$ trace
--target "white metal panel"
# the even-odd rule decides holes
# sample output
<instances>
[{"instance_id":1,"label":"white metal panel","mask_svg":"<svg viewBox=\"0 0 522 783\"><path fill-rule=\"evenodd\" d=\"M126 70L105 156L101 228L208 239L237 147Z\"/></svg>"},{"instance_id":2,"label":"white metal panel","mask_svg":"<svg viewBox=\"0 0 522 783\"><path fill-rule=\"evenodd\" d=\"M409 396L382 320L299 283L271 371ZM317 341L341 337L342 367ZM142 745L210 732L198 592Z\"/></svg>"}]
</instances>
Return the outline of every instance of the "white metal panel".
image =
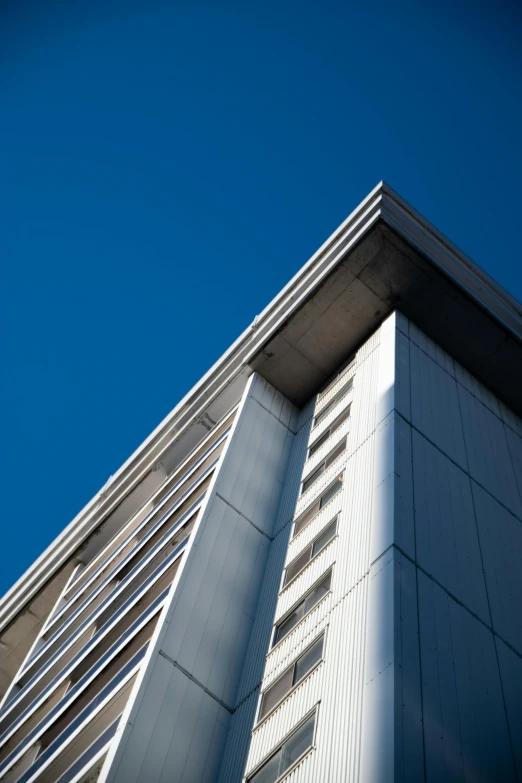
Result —
<instances>
[{"instance_id":1,"label":"white metal panel","mask_svg":"<svg viewBox=\"0 0 522 783\"><path fill-rule=\"evenodd\" d=\"M463 367L459 363L455 362L455 369L457 381L470 393L487 407L498 417L500 417L500 410L497 397L491 392Z\"/></svg>"},{"instance_id":2,"label":"white metal panel","mask_svg":"<svg viewBox=\"0 0 522 783\"><path fill-rule=\"evenodd\" d=\"M508 723L515 764L519 780L522 779L522 657L518 655L496 636L495 641Z\"/></svg>"},{"instance_id":3,"label":"white metal panel","mask_svg":"<svg viewBox=\"0 0 522 783\"><path fill-rule=\"evenodd\" d=\"M505 505L522 520L522 503L517 486L512 462L508 447L505 430L502 421L465 389L459 385L459 394L470 475L504 505Z\"/></svg>"},{"instance_id":4,"label":"white metal panel","mask_svg":"<svg viewBox=\"0 0 522 783\"><path fill-rule=\"evenodd\" d=\"M488 624L490 620L486 590L469 477L459 468L417 432L413 430L413 460L416 544L417 560L420 565L459 600Z\"/></svg>"},{"instance_id":5,"label":"white metal panel","mask_svg":"<svg viewBox=\"0 0 522 783\"><path fill-rule=\"evenodd\" d=\"M243 515L268 535L272 535L275 517L280 498L293 435L283 424L256 401L250 400L247 413L240 420L236 429L231 436L231 441L223 467L216 480L216 491L236 509L240 509Z\"/></svg>"},{"instance_id":6,"label":"white metal panel","mask_svg":"<svg viewBox=\"0 0 522 783\"><path fill-rule=\"evenodd\" d=\"M236 698L236 705L248 697L260 684L265 666L266 655L271 641L273 622L286 552L290 527L288 524L272 541L256 608L255 617L249 639L240 681Z\"/></svg>"},{"instance_id":7,"label":"white metal panel","mask_svg":"<svg viewBox=\"0 0 522 783\"><path fill-rule=\"evenodd\" d=\"M197 524L163 624L159 633L134 704L126 717L122 740L107 778L118 783L137 783L143 781L215 781L231 710L235 705L238 685L256 611L270 540L258 527L273 528L286 466L294 436L279 420L288 413L278 394L272 394L253 377L227 445L216 480L209 490L207 503ZM169 673L167 682L161 659L167 659L172 670L183 675ZM169 717L175 713L179 709L179 725ZM208 761L201 748L210 746ZM263 402L249 394L253 388ZM275 414L266 408L273 404ZM147 699L150 691L156 698Z\"/></svg>"},{"instance_id":8,"label":"white metal panel","mask_svg":"<svg viewBox=\"0 0 522 783\"><path fill-rule=\"evenodd\" d=\"M392 544L399 546L411 557L415 558L415 549L413 511L411 436L409 426L398 413L392 412L385 420L381 421L372 437L375 441L375 459L373 485L370 555L370 562L374 561Z\"/></svg>"},{"instance_id":9,"label":"white metal panel","mask_svg":"<svg viewBox=\"0 0 522 783\"><path fill-rule=\"evenodd\" d=\"M420 349L430 358L453 377L455 377L455 364L453 359L445 351L414 324L410 321L409 335L410 341L416 345Z\"/></svg>"},{"instance_id":10,"label":"white metal panel","mask_svg":"<svg viewBox=\"0 0 522 783\"><path fill-rule=\"evenodd\" d=\"M297 432L294 438L291 455L288 466L274 528L273 535L278 534L281 529L293 519L300 490L303 466L306 456L308 445L310 421Z\"/></svg>"},{"instance_id":11,"label":"white metal panel","mask_svg":"<svg viewBox=\"0 0 522 783\"><path fill-rule=\"evenodd\" d=\"M510 454L520 497L522 498L522 437L507 426L504 427Z\"/></svg>"},{"instance_id":12,"label":"white metal panel","mask_svg":"<svg viewBox=\"0 0 522 783\"><path fill-rule=\"evenodd\" d=\"M363 730L361 746L361 781L384 783L394 780L415 782L423 779L422 717L417 615L417 591L415 566L393 547L371 567L369 579L369 591L366 633L363 714Z\"/></svg>"},{"instance_id":13,"label":"white metal panel","mask_svg":"<svg viewBox=\"0 0 522 783\"><path fill-rule=\"evenodd\" d=\"M405 335L396 328L397 316L394 312L381 326L381 338L378 355L379 364L376 393L376 423L381 422L385 418L395 409L409 420L411 415L410 402L409 341Z\"/></svg>"},{"instance_id":14,"label":"white metal panel","mask_svg":"<svg viewBox=\"0 0 522 783\"><path fill-rule=\"evenodd\" d=\"M345 484L343 490L343 504L339 522L338 566L336 570L335 592L338 597L345 595L367 573L369 564L370 525L372 512L372 496L374 488L374 458L376 437L372 436L351 456L347 464Z\"/></svg>"},{"instance_id":15,"label":"white metal panel","mask_svg":"<svg viewBox=\"0 0 522 783\"><path fill-rule=\"evenodd\" d=\"M274 416L286 427L295 433L297 429L299 412L293 404L270 384L258 375L254 374L250 389L250 396L257 401Z\"/></svg>"},{"instance_id":16,"label":"white metal panel","mask_svg":"<svg viewBox=\"0 0 522 783\"><path fill-rule=\"evenodd\" d=\"M503 402L499 401L500 414L505 424L509 427L521 437L522 437L522 419L515 414L511 409L506 406Z\"/></svg>"},{"instance_id":17,"label":"white metal panel","mask_svg":"<svg viewBox=\"0 0 522 783\"><path fill-rule=\"evenodd\" d=\"M445 780L502 781L515 781L515 774L493 636L489 630L424 574L418 570L424 740L426 765L426 780L435 783Z\"/></svg>"},{"instance_id":18,"label":"white metal panel","mask_svg":"<svg viewBox=\"0 0 522 783\"><path fill-rule=\"evenodd\" d=\"M411 396L412 424L445 453L464 469L467 469L467 464L456 383L453 377L415 345L410 343Z\"/></svg>"},{"instance_id":19,"label":"white metal panel","mask_svg":"<svg viewBox=\"0 0 522 783\"><path fill-rule=\"evenodd\" d=\"M522 596L522 572L520 560L522 549L522 523L502 506L489 494L472 481L472 487L486 582L494 630L522 655L522 627L521 618Z\"/></svg>"}]
</instances>

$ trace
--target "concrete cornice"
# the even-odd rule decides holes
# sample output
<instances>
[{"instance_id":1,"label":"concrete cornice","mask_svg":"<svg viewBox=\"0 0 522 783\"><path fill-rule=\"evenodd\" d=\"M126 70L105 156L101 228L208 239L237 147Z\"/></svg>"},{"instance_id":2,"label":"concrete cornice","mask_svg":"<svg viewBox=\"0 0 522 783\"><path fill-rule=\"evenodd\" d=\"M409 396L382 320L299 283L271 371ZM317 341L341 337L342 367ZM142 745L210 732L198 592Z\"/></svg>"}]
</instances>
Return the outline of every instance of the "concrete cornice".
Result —
<instances>
[{"instance_id":1,"label":"concrete cornice","mask_svg":"<svg viewBox=\"0 0 522 783\"><path fill-rule=\"evenodd\" d=\"M426 260L438 272L450 280L476 307L480 308L518 344L522 344L522 309L520 304L435 229L382 181L362 202L213 366L55 540L0 601L0 630L10 622L102 522L155 467L173 444L191 429L212 405L233 386L236 398L240 395L256 358L306 302L310 300L339 264L373 232L377 224L384 224Z\"/></svg>"}]
</instances>

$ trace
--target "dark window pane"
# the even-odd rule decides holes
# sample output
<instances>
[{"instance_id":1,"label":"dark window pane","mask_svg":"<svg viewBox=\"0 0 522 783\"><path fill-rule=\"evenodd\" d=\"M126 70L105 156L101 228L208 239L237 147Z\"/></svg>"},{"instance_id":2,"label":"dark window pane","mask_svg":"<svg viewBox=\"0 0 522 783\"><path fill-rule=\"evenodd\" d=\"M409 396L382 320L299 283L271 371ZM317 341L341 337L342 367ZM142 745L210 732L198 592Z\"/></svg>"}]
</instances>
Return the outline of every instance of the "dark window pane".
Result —
<instances>
[{"instance_id":1,"label":"dark window pane","mask_svg":"<svg viewBox=\"0 0 522 783\"><path fill-rule=\"evenodd\" d=\"M342 477L339 477L326 491L321 497L319 507L322 508L342 489Z\"/></svg>"},{"instance_id":2,"label":"dark window pane","mask_svg":"<svg viewBox=\"0 0 522 783\"><path fill-rule=\"evenodd\" d=\"M294 529L294 538L315 516L320 508L320 501L315 501L310 508L296 521Z\"/></svg>"},{"instance_id":3,"label":"dark window pane","mask_svg":"<svg viewBox=\"0 0 522 783\"><path fill-rule=\"evenodd\" d=\"M328 468L346 449L346 444L347 440L345 437L328 455L325 461L325 465L324 469Z\"/></svg>"},{"instance_id":4,"label":"dark window pane","mask_svg":"<svg viewBox=\"0 0 522 783\"><path fill-rule=\"evenodd\" d=\"M292 735L284 745L282 749L282 754L280 774L283 774L306 750L312 746L315 720L315 713Z\"/></svg>"},{"instance_id":5,"label":"dark window pane","mask_svg":"<svg viewBox=\"0 0 522 783\"><path fill-rule=\"evenodd\" d=\"M331 540L335 536L337 527L337 517L336 520L332 523L325 529L321 535L314 543L312 547L312 557L319 553Z\"/></svg>"},{"instance_id":6,"label":"dark window pane","mask_svg":"<svg viewBox=\"0 0 522 783\"><path fill-rule=\"evenodd\" d=\"M324 471L325 469L325 464L324 461L311 475L310 474L304 482L303 480L302 490L302 494L310 487L311 487Z\"/></svg>"},{"instance_id":7,"label":"dark window pane","mask_svg":"<svg viewBox=\"0 0 522 783\"><path fill-rule=\"evenodd\" d=\"M308 455L309 459L327 440L331 433L331 429L328 429L323 435L310 446Z\"/></svg>"},{"instance_id":8,"label":"dark window pane","mask_svg":"<svg viewBox=\"0 0 522 783\"><path fill-rule=\"evenodd\" d=\"M327 594L330 589L331 579L331 571L326 578L306 597L304 609L303 615L307 613Z\"/></svg>"},{"instance_id":9,"label":"dark window pane","mask_svg":"<svg viewBox=\"0 0 522 783\"><path fill-rule=\"evenodd\" d=\"M335 420L332 424L329 429L329 435L333 434L344 422L350 418L351 406L350 404L340 415Z\"/></svg>"},{"instance_id":10,"label":"dark window pane","mask_svg":"<svg viewBox=\"0 0 522 783\"><path fill-rule=\"evenodd\" d=\"M258 772L248 779L250 783L274 783L280 775L279 768L280 770L281 753L280 749L276 754L269 759L267 763L263 765Z\"/></svg>"},{"instance_id":11,"label":"dark window pane","mask_svg":"<svg viewBox=\"0 0 522 783\"><path fill-rule=\"evenodd\" d=\"M304 609L305 603L304 601L300 603L283 623L277 627L276 635L274 643L276 643L289 633L301 619L304 614Z\"/></svg>"},{"instance_id":12,"label":"dark window pane","mask_svg":"<svg viewBox=\"0 0 522 783\"><path fill-rule=\"evenodd\" d=\"M323 635L296 661L292 686L293 685L300 681L314 666L322 657L324 637Z\"/></svg>"},{"instance_id":13,"label":"dark window pane","mask_svg":"<svg viewBox=\"0 0 522 783\"><path fill-rule=\"evenodd\" d=\"M288 584L292 579L300 573L310 560L311 554L311 549L309 546L302 554L287 567L285 574L284 585Z\"/></svg>"},{"instance_id":14,"label":"dark window pane","mask_svg":"<svg viewBox=\"0 0 522 783\"><path fill-rule=\"evenodd\" d=\"M293 665L263 694L259 716L259 721L277 704L292 687L293 683Z\"/></svg>"}]
</instances>

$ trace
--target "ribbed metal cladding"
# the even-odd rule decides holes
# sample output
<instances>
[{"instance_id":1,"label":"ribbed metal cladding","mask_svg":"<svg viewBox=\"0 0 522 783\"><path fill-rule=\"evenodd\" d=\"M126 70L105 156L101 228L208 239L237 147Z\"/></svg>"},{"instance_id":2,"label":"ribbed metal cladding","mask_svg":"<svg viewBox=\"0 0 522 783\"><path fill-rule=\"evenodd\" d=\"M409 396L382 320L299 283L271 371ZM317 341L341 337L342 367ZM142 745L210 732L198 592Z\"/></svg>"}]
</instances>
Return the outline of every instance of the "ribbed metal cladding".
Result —
<instances>
[{"instance_id":1,"label":"ribbed metal cladding","mask_svg":"<svg viewBox=\"0 0 522 783\"><path fill-rule=\"evenodd\" d=\"M242 779L247 760L251 739L251 730L254 723L258 703L259 687L257 687L237 708L231 720L223 755L223 759L217 783L239 783Z\"/></svg>"},{"instance_id":2,"label":"ribbed metal cladding","mask_svg":"<svg viewBox=\"0 0 522 783\"><path fill-rule=\"evenodd\" d=\"M326 633L323 661L267 719L254 729L247 765L247 773L256 767L314 707L318 706L315 746L285 780L302 781L328 781L334 783L357 780L360 754L361 725L360 721L364 662L364 646L367 588L368 579L364 579L329 612L325 623Z\"/></svg>"},{"instance_id":3,"label":"ribbed metal cladding","mask_svg":"<svg viewBox=\"0 0 522 783\"><path fill-rule=\"evenodd\" d=\"M234 715L220 773L220 782L239 783L239 763L231 758L232 754L243 755L250 741L250 748L246 770L249 774L317 704L318 710L316 745L284 780L357 780L360 752L367 582L371 517L374 491L378 380L382 329L378 331L361 348L350 371L340 378L319 401L316 410L311 403L301 412L285 482L248 651L237 696L238 707ZM322 633L326 633L324 659L259 726L253 726L260 694ZM331 590L280 642L270 649L274 623L285 616L330 570L332 574ZM311 543L335 517L338 521L337 534L288 586L281 590L283 569ZM293 522L316 501L341 473L344 477L342 490L292 539ZM313 471L345 436L348 447L305 493L299 496L301 479ZM351 416L308 461L308 448L350 404ZM313 416L328 404L353 375L353 386L316 428L312 429ZM338 721L339 714L352 716L350 720Z\"/></svg>"}]
</instances>

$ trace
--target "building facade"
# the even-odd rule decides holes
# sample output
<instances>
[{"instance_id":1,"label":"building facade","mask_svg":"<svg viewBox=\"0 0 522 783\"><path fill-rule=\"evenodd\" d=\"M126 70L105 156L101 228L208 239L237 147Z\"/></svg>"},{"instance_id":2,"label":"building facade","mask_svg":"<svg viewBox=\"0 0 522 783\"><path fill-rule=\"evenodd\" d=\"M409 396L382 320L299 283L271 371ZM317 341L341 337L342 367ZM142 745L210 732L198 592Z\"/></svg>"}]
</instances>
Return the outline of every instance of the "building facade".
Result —
<instances>
[{"instance_id":1,"label":"building facade","mask_svg":"<svg viewBox=\"0 0 522 783\"><path fill-rule=\"evenodd\" d=\"M383 183L374 190L0 602L0 781L7 783L279 783L522 780L522 619L522 309L517 303Z\"/></svg>"}]
</instances>

